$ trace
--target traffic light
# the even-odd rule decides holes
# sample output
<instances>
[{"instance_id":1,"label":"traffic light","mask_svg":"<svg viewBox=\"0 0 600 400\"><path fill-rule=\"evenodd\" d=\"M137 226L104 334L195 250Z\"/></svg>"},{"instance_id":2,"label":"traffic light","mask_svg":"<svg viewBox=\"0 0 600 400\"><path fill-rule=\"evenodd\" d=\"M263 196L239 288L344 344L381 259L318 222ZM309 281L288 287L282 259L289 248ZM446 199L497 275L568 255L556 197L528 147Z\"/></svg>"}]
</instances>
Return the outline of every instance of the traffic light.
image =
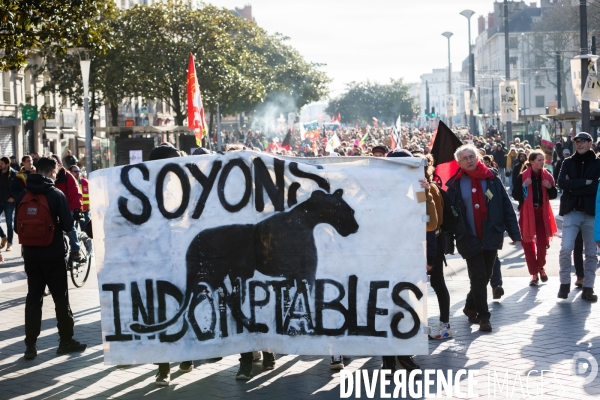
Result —
<instances>
[{"instance_id":1,"label":"traffic light","mask_svg":"<svg viewBox=\"0 0 600 400\"><path fill-rule=\"evenodd\" d=\"M432 107L431 112L431 117L434 118L436 117L435 108L436 107Z\"/></svg>"},{"instance_id":2,"label":"traffic light","mask_svg":"<svg viewBox=\"0 0 600 400\"><path fill-rule=\"evenodd\" d=\"M345 119L345 116L343 115L342 114L341 119Z\"/></svg>"}]
</instances>

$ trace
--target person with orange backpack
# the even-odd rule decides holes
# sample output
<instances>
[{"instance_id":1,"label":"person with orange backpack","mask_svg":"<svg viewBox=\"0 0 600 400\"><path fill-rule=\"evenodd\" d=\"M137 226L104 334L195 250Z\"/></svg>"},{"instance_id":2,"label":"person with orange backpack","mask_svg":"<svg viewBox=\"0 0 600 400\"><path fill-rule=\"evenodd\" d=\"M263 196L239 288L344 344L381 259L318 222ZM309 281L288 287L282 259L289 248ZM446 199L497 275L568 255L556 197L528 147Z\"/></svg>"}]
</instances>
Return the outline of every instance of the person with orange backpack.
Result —
<instances>
[{"instance_id":1,"label":"person with orange backpack","mask_svg":"<svg viewBox=\"0 0 600 400\"><path fill-rule=\"evenodd\" d=\"M74 339L74 321L68 298L67 268L65 258L66 251L62 233L73 229L73 219L66 196L54 186L57 173L57 164L55 160L44 157L39 159L37 167L40 174L31 174L27 180L27 189L16 197L15 229L22 247L28 289L25 306L25 338L26 350L24 355L25 359L34 359L37 355L36 341L41 332L42 310L45 287L48 286L54 301L58 329L60 340L56 354L64 354L84 351L88 346Z\"/></svg>"}]
</instances>

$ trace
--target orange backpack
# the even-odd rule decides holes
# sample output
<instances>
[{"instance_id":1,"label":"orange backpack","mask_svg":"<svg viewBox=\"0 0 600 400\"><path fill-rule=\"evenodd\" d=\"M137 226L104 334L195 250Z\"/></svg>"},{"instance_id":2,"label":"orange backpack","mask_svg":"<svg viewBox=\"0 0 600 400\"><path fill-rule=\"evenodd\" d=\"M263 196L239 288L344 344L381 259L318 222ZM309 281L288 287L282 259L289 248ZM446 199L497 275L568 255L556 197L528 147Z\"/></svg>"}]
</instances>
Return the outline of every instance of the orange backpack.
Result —
<instances>
[{"instance_id":1,"label":"orange backpack","mask_svg":"<svg viewBox=\"0 0 600 400\"><path fill-rule=\"evenodd\" d=\"M27 190L18 207L16 215L18 224L17 229L20 244L28 246L48 246L53 242L55 227L47 200L44 194L35 194Z\"/></svg>"}]
</instances>

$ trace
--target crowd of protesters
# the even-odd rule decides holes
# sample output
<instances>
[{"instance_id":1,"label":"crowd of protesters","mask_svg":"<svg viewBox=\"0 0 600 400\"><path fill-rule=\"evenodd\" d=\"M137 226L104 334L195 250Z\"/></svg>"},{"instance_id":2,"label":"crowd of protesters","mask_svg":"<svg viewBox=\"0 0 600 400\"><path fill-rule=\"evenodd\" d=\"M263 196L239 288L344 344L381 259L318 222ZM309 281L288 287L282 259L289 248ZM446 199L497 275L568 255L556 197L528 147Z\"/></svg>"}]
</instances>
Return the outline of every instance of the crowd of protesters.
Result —
<instances>
[{"instance_id":1,"label":"crowd of protesters","mask_svg":"<svg viewBox=\"0 0 600 400\"><path fill-rule=\"evenodd\" d=\"M441 184L435 180L434 160L431 154L434 133L423 129L402 128L401 132L385 127L340 127L334 130L293 131L267 136L258 131L222 132L223 151L251 150L296 157L357 156L392 157L421 157L425 159L424 179L419 181L426 194L429 219L427 225L426 267L440 307L440 321L430 332L431 339L447 339L453 337L450 321L450 296L444 280L443 265L445 255L457 252L465 259L471 283L463 311L470 322L478 324L481 332L492 332L491 315L487 302L487 285L491 283L494 300L503 296L498 252L503 246L505 230L509 235L514 246L521 241L532 287L549 280L545 270L547 247L557 228L549 201L558 197L559 189L562 190L560 213L565 218L560 254L560 286L558 297L567 299L571 283L571 256L586 255L585 268L581 265L577 272L576 286L583 287L582 300L598 301L593 289L597 264L596 243L600 244L600 219L595 216L596 197L600 175L600 162L591 135L582 132L572 136L572 140L555 142L551 161L541 145L516 138L507 143L495 127L490 128L487 137L471 136L467 128L456 128L454 132L462 144L453 154L459 168L452 178ZM12 210L9 202L27 187L27 177L34 172L38 154L23 157L19 166L6 157L0 159L0 209L7 217L7 235L0 229L1 245L10 250L12 242ZM68 153L65 168L57 155L51 156L60 170L56 179L56 187L71 187L73 182L81 183L82 177L75 158ZM383 369L420 369L409 354L383 357ZM259 352L249 352L241 355L237 379L251 379L253 362L261 358ZM178 157L186 154L165 142L153 150L151 159ZM159 364L156 385L169 385L171 368L168 363ZM83 210L82 193L80 188L77 201L67 195L72 214ZM273 369L276 362L273 353L263 352L263 369ZM218 141L213 135L207 148L196 149L193 154L210 154ZM344 368L343 355L333 355L331 359L330 369ZM29 338L25 358L32 358L36 356L35 338ZM180 363L182 373L193 370L193 360ZM512 206L510 196L519 203L519 219ZM86 346L75 341L74 351L83 350ZM554 173L546 170L551 163Z\"/></svg>"}]
</instances>

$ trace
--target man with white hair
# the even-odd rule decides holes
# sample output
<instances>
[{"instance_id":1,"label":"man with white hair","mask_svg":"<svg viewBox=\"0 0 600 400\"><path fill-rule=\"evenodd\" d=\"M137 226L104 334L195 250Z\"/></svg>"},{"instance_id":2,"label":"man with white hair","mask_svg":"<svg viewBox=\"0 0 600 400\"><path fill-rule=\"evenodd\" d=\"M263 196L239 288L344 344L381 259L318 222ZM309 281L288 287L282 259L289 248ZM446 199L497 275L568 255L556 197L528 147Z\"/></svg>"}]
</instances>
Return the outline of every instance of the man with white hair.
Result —
<instances>
[{"instance_id":1,"label":"man with white hair","mask_svg":"<svg viewBox=\"0 0 600 400\"><path fill-rule=\"evenodd\" d=\"M513 206L499 177L481 162L476 147L472 145L463 145L456 150L455 157L460 167L456 174L447 183L449 196L455 211L459 214L455 234L457 250L466 261L470 280L470 288L463 311L471 323L480 323L479 331L490 332L492 329L487 301L487 285L491 277L498 250L502 249L505 229L513 241L513 245L522 240Z\"/></svg>"}]
</instances>

